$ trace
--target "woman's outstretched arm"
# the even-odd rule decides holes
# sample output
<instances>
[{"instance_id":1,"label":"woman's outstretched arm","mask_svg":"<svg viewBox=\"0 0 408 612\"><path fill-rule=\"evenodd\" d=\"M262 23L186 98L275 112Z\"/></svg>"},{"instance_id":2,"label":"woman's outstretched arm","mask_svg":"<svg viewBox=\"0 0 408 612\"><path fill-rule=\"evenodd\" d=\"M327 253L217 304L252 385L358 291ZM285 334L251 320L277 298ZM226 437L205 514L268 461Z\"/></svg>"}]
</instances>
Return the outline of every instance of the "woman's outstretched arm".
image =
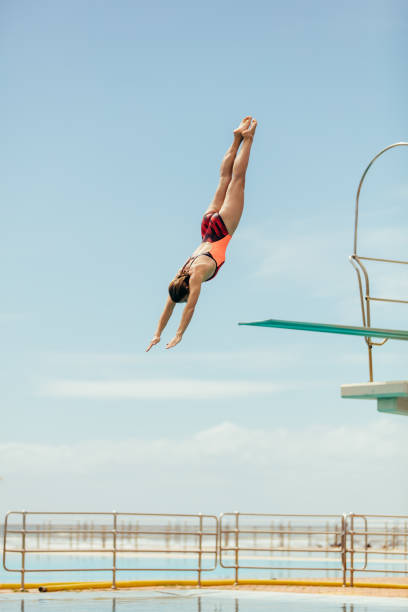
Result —
<instances>
[{"instance_id":1,"label":"woman's outstretched arm","mask_svg":"<svg viewBox=\"0 0 408 612\"><path fill-rule=\"evenodd\" d=\"M183 311L179 327L175 336L166 346L167 349L171 348L178 344L181 340L183 335L191 320L200 294L202 281L201 277L191 275L189 285L189 296L185 307Z\"/></svg>"},{"instance_id":2,"label":"woman's outstretched arm","mask_svg":"<svg viewBox=\"0 0 408 612\"><path fill-rule=\"evenodd\" d=\"M157 329L154 336L149 345L145 352L147 352L156 344L160 342L161 333L166 326L173 312L176 303L172 301L170 297L168 297L165 307L161 316L159 320Z\"/></svg>"}]
</instances>

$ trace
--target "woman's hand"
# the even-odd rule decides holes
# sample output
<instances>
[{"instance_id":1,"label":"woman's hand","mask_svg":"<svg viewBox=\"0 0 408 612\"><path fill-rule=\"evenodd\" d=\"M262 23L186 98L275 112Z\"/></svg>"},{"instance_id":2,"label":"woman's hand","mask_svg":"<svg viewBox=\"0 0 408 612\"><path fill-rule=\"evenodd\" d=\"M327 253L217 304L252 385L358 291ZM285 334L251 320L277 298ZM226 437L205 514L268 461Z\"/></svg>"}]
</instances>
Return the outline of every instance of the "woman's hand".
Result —
<instances>
[{"instance_id":1,"label":"woman's hand","mask_svg":"<svg viewBox=\"0 0 408 612\"><path fill-rule=\"evenodd\" d=\"M160 336L156 335L155 335L151 341L147 349L146 350L147 353L152 347L160 342Z\"/></svg>"},{"instance_id":2,"label":"woman's hand","mask_svg":"<svg viewBox=\"0 0 408 612\"><path fill-rule=\"evenodd\" d=\"M166 345L166 349L172 348L173 347L179 343L182 339L182 335L178 333L177 333L175 337Z\"/></svg>"}]
</instances>

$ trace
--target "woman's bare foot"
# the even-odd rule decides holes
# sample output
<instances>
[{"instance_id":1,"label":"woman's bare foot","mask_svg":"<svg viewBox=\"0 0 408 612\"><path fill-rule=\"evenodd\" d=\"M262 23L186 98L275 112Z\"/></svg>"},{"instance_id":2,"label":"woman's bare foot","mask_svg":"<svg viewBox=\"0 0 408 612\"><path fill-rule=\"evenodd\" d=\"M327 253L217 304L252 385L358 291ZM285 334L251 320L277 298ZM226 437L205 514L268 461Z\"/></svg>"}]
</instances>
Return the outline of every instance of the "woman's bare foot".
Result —
<instances>
[{"instance_id":1,"label":"woman's bare foot","mask_svg":"<svg viewBox=\"0 0 408 612\"><path fill-rule=\"evenodd\" d=\"M234 135L242 137L243 135L243 131L247 130L250 126L252 117L248 116L243 119L238 127L234 131Z\"/></svg>"},{"instance_id":2,"label":"woman's bare foot","mask_svg":"<svg viewBox=\"0 0 408 612\"><path fill-rule=\"evenodd\" d=\"M252 123L245 129L241 132L241 134L244 139L247 138L253 138L257 126L257 122L256 119L252 119Z\"/></svg>"}]
</instances>

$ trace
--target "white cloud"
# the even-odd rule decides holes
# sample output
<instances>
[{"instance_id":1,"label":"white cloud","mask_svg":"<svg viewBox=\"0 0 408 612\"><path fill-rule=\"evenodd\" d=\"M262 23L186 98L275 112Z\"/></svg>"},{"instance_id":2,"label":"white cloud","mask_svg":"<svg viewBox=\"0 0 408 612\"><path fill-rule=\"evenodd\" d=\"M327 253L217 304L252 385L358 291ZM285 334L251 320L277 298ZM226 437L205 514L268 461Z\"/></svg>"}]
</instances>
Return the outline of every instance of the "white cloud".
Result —
<instances>
[{"instance_id":1,"label":"white cloud","mask_svg":"<svg viewBox=\"0 0 408 612\"><path fill-rule=\"evenodd\" d=\"M263 470L268 470L271 465L293 465L301 470L323 465L330 458L330 469L342 469L353 465L364 457L375 465L378 460L408 461L408 446L406 442L406 433L398 424L385 417L380 417L367 427L312 427L296 431L283 428L268 430L246 428L228 422L180 439L161 438L150 440L133 438L117 441L103 440L89 441L68 445L21 443L0 443L0 460L6 475L21 472L40 474L75 473L84 469L89 473L121 466L127 470L140 465L165 466L179 469L184 466L207 468L211 463L215 467L221 461L226 461L229 467Z\"/></svg>"},{"instance_id":2,"label":"white cloud","mask_svg":"<svg viewBox=\"0 0 408 612\"><path fill-rule=\"evenodd\" d=\"M44 396L72 398L105 399L162 399L166 400L173 399L209 399L214 398L251 396L256 395L267 395L297 389L300 385L292 384L280 384L271 382L235 380L169 379L141 379L137 380L112 380L108 381L88 380L56 380L43 383L38 390L38 394Z\"/></svg>"},{"instance_id":3,"label":"white cloud","mask_svg":"<svg viewBox=\"0 0 408 612\"><path fill-rule=\"evenodd\" d=\"M405 429L401 425L401 419L378 415L368 426L312 427L296 431L283 428L266 430L242 427L227 422L179 439L161 438L148 440L138 437L117 441L103 440L61 445L45 444L5 443L0 445L0 464L3 477L3 503L16 507L19 503L29 507L76 509L97 508L108 503L124 511L129 503L128 509L144 511L226 511L238 508L245 511L324 511L402 512L408 501L408 493L405 481L405 467L408 461L408 448Z\"/></svg>"}]
</instances>

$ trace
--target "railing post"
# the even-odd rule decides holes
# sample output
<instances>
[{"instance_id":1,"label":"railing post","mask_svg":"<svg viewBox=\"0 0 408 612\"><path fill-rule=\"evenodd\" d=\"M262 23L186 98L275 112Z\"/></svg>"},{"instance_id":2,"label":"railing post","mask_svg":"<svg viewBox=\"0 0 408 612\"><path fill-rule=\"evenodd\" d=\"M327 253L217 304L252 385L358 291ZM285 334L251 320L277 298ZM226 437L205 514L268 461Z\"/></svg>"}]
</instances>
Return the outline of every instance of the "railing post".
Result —
<instances>
[{"instance_id":1,"label":"railing post","mask_svg":"<svg viewBox=\"0 0 408 612\"><path fill-rule=\"evenodd\" d=\"M201 581L202 561L202 550L203 522L203 518L202 513L199 513L199 545L198 574L198 587L201 587Z\"/></svg>"},{"instance_id":2,"label":"railing post","mask_svg":"<svg viewBox=\"0 0 408 612\"><path fill-rule=\"evenodd\" d=\"M113 529L112 533L113 535L113 558L112 579L112 589L116 589L116 564L117 542L117 512L113 510L112 516L113 514Z\"/></svg>"},{"instance_id":3,"label":"railing post","mask_svg":"<svg viewBox=\"0 0 408 612\"><path fill-rule=\"evenodd\" d=\"M364 522L364 531L365 529L364 544L365 550L364 565L362 569L366 570L368 563L368 522L366 516L361 517Z\"/></svg>"},{"instance_id":4,"label":"railing post","mask_svg":"<svg viewBox=\"0 0 408 612\"><path fill-rule=\"evenodd\" d=\"M347 587L347 515L343 513L341 523L341 555L342 569L343 583L343 587Z\"/></svg>"},{"instance_id":5,"label":"railing post","mask_svg":"<svg viewBox=\"0 0 408 612\"><path fill-rule=\"evenodd\" d=\"M221 561L220 556L221 555L220 546L221 539L220 534L220 521L221 515L214 517L215 519L215 563L214 570L218 567L218 563Z\"/></svg>"},{"instance_id":6,"label":"railing post","mask_svg":"<svg viewBox=\"0 0 408 612\"><path fill-rule=\"evenodd\" d=\"M3 568L6 569L6 554L7 542L7 538L8 520L9 512L8 512L5 517L3 529Z\"/></svg>"},{"instance_id":7,"label":"railing post","mask_svg":"<svg viewBox=\"0 0 408 612\"><path fill-rule=\"evenodd\" d=\"M235 584L238 584L239 574L239 513L237 510L235 513Z\"/></svg>"},{"instance_id":8,"label":"railing post","mask_svg":"<svg viewBox=\"0 0 408 612\"><path fill-rule=\"evenodd\" d=\"M350 578L350 586L353 587L354 585L354 513L350 513L349 515L351 520L350 523L350 546L351 544L350 553L350 566L349 570Z\"/></svg>"},{"instance_id":9,"label":"railing post","mask_svg":"<svg viewBox=\"0 0 408 612\"><path fill-rule=\"evenodd\" d=\"M25 564L26 542L26 513L25 509L22 513L22 544L21 575L21 582L20 591L25 591Z\"/></svg>"}]
</instances>

